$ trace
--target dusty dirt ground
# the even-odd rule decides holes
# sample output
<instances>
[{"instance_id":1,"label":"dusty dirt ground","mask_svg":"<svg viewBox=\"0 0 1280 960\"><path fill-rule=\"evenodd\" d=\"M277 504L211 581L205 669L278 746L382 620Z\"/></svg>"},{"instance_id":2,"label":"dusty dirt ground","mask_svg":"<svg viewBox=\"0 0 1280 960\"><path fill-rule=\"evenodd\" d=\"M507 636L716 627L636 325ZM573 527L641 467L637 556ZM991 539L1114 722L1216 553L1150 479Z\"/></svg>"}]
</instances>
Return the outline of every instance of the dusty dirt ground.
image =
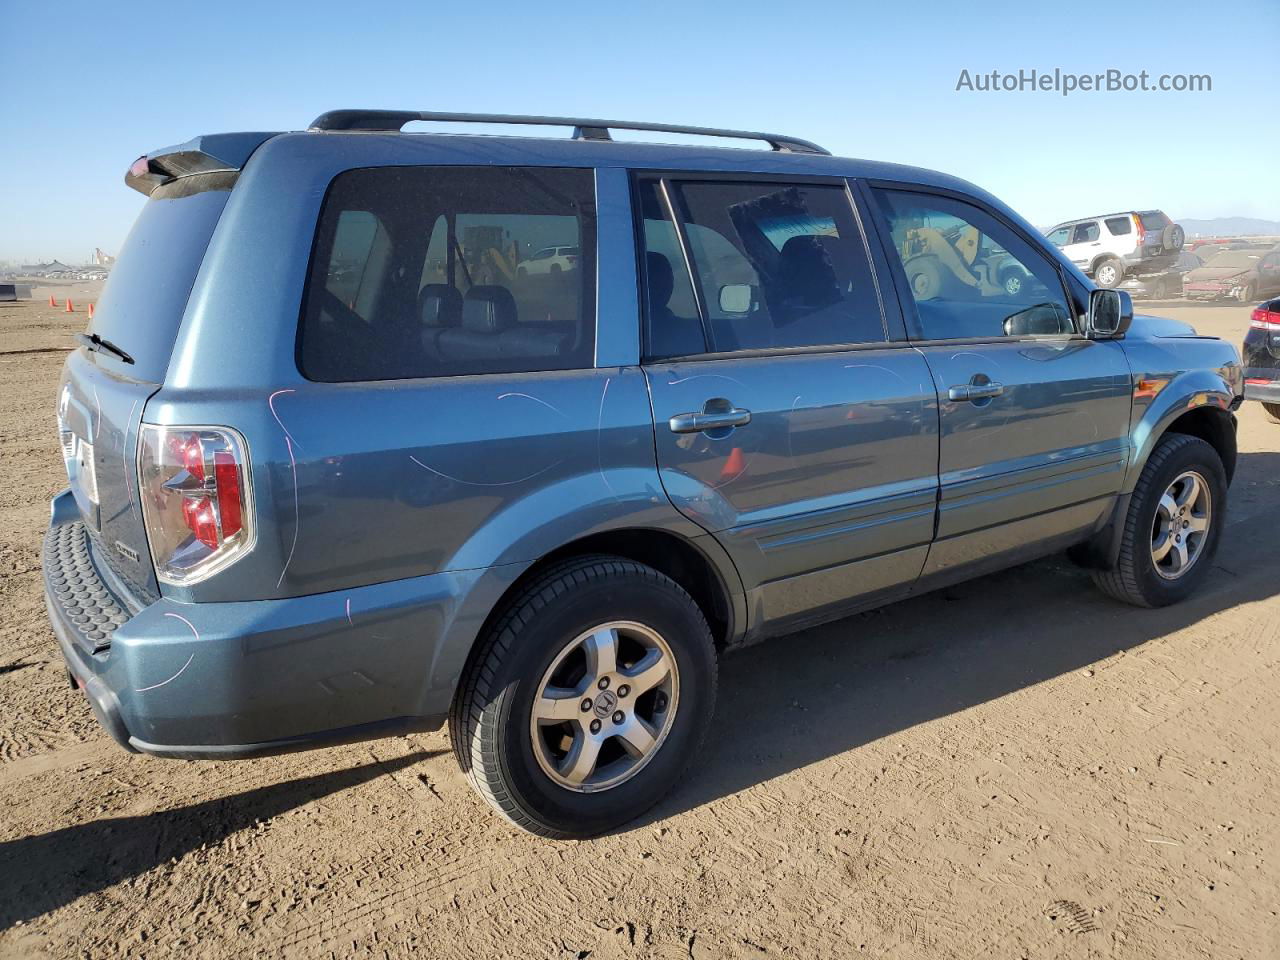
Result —
<instances>
[{"instance_id":1,"label":"dusty dirt ground","mask_svg":"<svg viewBox=\"0 0 1280 960\"><path fill-rule=\"evenodd\" d=\"M1177 608L1144 612L1107 601L1065 560L1040 562L755 648L726 659L714 734L685 786L642 822L596 842L552 843L520 835L488 812L457 773L442 732L272 759L221 764L148 759L123 753L96 726L81 696L69 688L43 610L38 557L49 497L64 483L52 416L61 352L13 352L64 348L85 320L50 310L38 301L0 309L0 693L0 957L399 957L1028 957L1280 957L1280 726L1280 537L1280 430L1252 403L1241 411L1239 467L1217 570L1201 595ZM1143 309L1187 319L1238 344L1247 323L1246 307L1158 304Z\"/></svg>"}]
</instances>

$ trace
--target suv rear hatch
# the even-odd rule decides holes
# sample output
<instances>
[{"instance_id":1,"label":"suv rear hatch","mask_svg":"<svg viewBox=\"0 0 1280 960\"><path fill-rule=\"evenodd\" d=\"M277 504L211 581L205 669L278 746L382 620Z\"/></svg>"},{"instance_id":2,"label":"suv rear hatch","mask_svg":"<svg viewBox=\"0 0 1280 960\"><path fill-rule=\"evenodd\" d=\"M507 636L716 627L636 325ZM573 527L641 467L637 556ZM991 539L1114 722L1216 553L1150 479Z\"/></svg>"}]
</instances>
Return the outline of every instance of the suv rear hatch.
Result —
<instances>
[{"instance_id":1,"label":"suv rear hatch","mask_svg":"<svg viewBox=\"0 0 1280 960\"><path fill-rule=\"evenodd\" d=\"M134 182L145 157L132 167L128 181L149 195L109 277L80 348L68 357L58 398L60 440L72 491L91 542L96 564L134 609L157 599L159 591L143 521L136 460L138 432L147 400L163 383L193 283L236 178L236 171L225 169L174 178L152 166L144 181Z\"/></svg>"}]
</instances>

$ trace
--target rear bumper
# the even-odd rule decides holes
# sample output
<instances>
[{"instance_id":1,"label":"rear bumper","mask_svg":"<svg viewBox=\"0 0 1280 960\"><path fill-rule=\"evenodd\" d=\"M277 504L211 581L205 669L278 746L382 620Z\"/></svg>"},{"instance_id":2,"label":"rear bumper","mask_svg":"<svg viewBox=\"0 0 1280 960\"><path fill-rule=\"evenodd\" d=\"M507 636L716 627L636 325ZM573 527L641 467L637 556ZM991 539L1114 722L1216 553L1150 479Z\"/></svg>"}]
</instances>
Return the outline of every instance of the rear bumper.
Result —
<instances>
[{"instance_id":1,"label":"rear bumper","mask_svg":"<svg viewBox=\"0 0 1280 960\"><path fill-rule=\"evenodd\" d=\"M1259 368L1251 367L1245 369L1245 376L1244 395L1246 400L1264 401L1270 403L1280 403L1280 369L1274 368Z\"/></svg>"},{"instance_id":2,"label":"rear bumper","mask_svg":"<svg viewBox=\"0 0 1280 960\"><path fill-rule=\"evenodd\" d=\"M84 691L102 727L125 749L162 756L188 758L229 758L265 755L440 726L448 712L455 676L433 679L460 602L482 572L439 574L306 597L237 603L179 603L166 599L141 607L101 575L92 544L62 493L54 502L54 524L45 538L44 565L46 603L53 631L76 686Z\"/></svg>"}]
</instances>

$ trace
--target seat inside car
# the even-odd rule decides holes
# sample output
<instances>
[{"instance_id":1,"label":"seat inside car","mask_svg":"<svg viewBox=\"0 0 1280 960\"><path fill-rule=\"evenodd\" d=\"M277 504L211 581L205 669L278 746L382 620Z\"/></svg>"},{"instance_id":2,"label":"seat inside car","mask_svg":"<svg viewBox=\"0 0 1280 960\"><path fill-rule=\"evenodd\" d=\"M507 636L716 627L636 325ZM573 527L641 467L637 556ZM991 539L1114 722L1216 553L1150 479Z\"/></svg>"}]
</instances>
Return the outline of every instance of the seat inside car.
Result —
<instances>
[{"instance_id":1,"label":"seat inside car","mask_svg":"<svg viewBox=\"0 0 1280 960\"><path fill-rule=\"evenodd\" d=\"M545 323L521 323L515 299L509 289L499 285L478 285L469 289L461 301L461 317L459 326L443 326L435 341L441 359L474 360L496 357L558 357L567 346L568 334L561 325Z\"/></svg>"},{"instance_id":2,"label":"seat inside car","mask_svg":"<svg viewBox=\"0 0 1280 960\"><path fill-rule=\"evenodd\" d=\"M457 327L462 320L463 298L456 288L447 284L428 284L421 288L418 297L419 315L421 323L421 342L424 353L432 360L441 360L439 339L444 330Z\"/></svg>"}]
</instances>

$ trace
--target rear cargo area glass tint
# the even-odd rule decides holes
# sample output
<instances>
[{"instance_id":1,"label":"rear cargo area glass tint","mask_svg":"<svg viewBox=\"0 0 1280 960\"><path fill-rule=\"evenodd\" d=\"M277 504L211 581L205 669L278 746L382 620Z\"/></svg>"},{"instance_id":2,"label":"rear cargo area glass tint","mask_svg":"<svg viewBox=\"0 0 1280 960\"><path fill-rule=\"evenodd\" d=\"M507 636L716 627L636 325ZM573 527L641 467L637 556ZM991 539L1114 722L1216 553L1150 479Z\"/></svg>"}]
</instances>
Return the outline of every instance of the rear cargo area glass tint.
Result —
<instances>
[{"instance_id":1,"label":"rear cargo area glass tint","mask_svg":"<svg viewBox=\"0 0 1280 960\"><path fill-rule=\"evenodd\" d=\"M185 308L211 236L230 195L235 175L213 174L183 178L157 188L142 209L123 246L98 303L88 330L111 342L134 358L132 366L106 353L95 354L97 361L118 373L151 383L163 382Z\"/></svg>"},{"instance_id":2,"label":"rear cargo area glass tint","mask_svg":"<svg viewBox=\"0 0 1280 960\"><path fill-rule=\"evenodd\" d=\"M307 378L332 382L558 370L592 366L594 343L595 221L594 177L591 170L547 168L419 167L352 170L334 179L319 219L300 325L300 367Z\"/></svg>"}]
</instances>

